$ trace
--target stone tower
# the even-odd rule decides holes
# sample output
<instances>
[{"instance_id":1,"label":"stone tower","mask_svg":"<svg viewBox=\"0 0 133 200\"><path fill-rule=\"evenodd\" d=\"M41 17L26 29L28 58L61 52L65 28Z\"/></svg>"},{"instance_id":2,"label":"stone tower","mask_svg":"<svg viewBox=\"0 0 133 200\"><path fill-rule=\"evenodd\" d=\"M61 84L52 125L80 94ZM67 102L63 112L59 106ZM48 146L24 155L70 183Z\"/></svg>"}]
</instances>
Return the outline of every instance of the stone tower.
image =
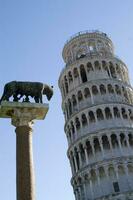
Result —
<instances>
[{"instance_id":1,"label":"stone tower","mask_svg":"<svg viewBox=\"0 0 133 200\"><path fill-rule=\"evenodd\" d=\"M89 32L81 32L70 38L64 46L62 55L65 62L65 66L60 75L59 80L59 85L62 96L62 107L65 118L65 131L68 142L68 150L67 154L71 165L72 175L71 184L72 184L76 200L133 200L133 105L133 90L129 82L128 69L124 62L115 56L113 43L106 34L98 31L93 31Z\"/></svg>"}]
</instances>

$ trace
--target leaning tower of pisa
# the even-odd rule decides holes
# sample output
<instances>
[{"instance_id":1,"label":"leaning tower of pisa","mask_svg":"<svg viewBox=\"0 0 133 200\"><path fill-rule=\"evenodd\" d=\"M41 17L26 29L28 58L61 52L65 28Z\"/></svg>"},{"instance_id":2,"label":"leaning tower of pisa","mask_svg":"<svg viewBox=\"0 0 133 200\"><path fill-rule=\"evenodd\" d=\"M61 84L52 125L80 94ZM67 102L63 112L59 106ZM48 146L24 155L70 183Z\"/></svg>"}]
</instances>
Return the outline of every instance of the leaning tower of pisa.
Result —
<instances>
[{"instance_id":1,"label":"leaning tower of pisa","mask_svg":"<svg viewBox=\"0 0 133 200\"><path fill-rule=\"evenodd\" d=\"M130 84L127 67L122 60L115 56L113 43L106 34L98 31L87 31L85 32L81 32L75 35L68 40L65 45L62 53L65 64L65 66L60 75L59 80L59 85L62 96L62 108L65 119L65 131L68 142L68 150L67 154L70 162L72 174L71 184L72 184L76 200L133 200L133 105L133 90Z\"/></svg>"}]
</instances>

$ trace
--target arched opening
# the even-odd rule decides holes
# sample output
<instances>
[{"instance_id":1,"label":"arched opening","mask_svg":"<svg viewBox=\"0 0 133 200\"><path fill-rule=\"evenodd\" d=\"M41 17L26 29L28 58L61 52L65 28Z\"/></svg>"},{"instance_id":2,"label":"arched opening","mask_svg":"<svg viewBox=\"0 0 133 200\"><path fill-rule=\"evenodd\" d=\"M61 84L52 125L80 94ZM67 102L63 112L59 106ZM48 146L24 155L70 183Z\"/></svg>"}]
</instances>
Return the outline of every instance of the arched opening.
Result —
<instances>
[{"instance_id":1,"label":"arched opening","mask_svg":"<svg viewBox=\"0 0 133 200\"><path fill-rule=\"evenodd\" d=\"M105 109L105 113L106 119L111 119L112 118L112 114L110 110L110 108L106 107Z\"/></svg>"},{"instance_id":2,"label":"arched opening","mask_svg":"<svg viewBox=\"0 0 133 200\"><path fill-rule=\"evenodd\" d=\"M68 73L68 78L70 84L73 80L72 74L70 70Z\"/></svg>"},{"instance_id":3,"label":"arched opening","mask_svg":"<svg viewBox=\"0 0 133 200\"><path fill-rule=\"evenodd\" d=\"M73 71L74 77L75 78L79 77L79 74L77 68L76 69L75 67Z\"/></svg>"},{"instance_id":4,"label":"arched opening","mask_svg":"<svg viewBox=\"0 0 133 200\"><path fill-rule=\"evenodd\" d=\"M101 68L99 61L96 61L94 62L95 70L100 70Z\"/></svg>"},{"instance_id":5,"label":"arched opening","mask_svg":"<svg viewBox=\"0 0 133 200\"><path fill-rule=\"evenodd\" d=\"M74 108L77 104L77 101L75 95L72 95L72 102Z\"/></svg>"},{"instance_id":6,"label":"arched opening","mask_svg":"<svg viewBox=\"0 0 133 200\"><path fill-rule=\"evenodd\" d=\"M122 146L126 147L127 145L125 136L122 132L120 135L120 141Z\"/></svg>"},{"instance_id":7,"label":"arched opening","mask_svg":"<svg viewBox=\"0 0 133 200\"><path fill-rule=\"evenodd\" d=\"M118 165L118 174L120 175L124 175L125 173L124 166L120 165Z\"/></svg>"},{"instance_id":8,"label":"arched opening","mask_svg":"<svg viewBox=\"0 0 133 200\"><path fill-rule=\"evenodd\" d=\"M115 88L116 94L121 95L121 91L119 86L117 85L115 85Z\"/></svg>"},{"instance_id":9,"label":"arched opening","mask_svg":"<svg viewBox=\"0 0 133 200\"><path fill-rule=\"evenodd\" d=\"M97 170L99 170L99 175L100 179L104 179L106 176L105 172L104 167L101 167Z\"/></svg>"},{"instance_id":10,"label":"arched opening","mask_svg":"<svg viewBox=\"0 0 133 200\"><path fill-rule=\"evenodd\" d=\"M107 61L102 61L102 65L103 71L104 69L107 73L110 78L110 75L107 63L105 62Z\"/></svg>"},{"instance_id":11,"label":"arched opening","mask_svg":"<svg viewBox=\"0 0 133 200\"><path fill-rule=\"evenodd\" d=\"M123 109L122 107L121 111L123 119L127 119L128 118L127 113L124 107Z\"/></svg>"},{"instance_id":12,"label":"arched opening","mask_svg":"<svg viewBox=\"0 0 133 200\"><path fill-rule=\"evenodd\" d=\"M94 123L95 121L95 117L93 112L91 111L90 110L88 114L89 116L89 121L90 123Z\"/></svg>"},{"instance_id":13,"label":"arched opening","mask_svg":"<svg viewBox=\"0 0 133 200\"><path fill-rule=\"evenodd\" d=\"M114 92L114 90L111 84L108 84L107 88L108 86L108 92L113 94Z\"/></svg>"},{"instance_id":14,"label":"arched opening","mask_svg":"<svg viewBox=\"0 0 133 200\"><path fill-rule=\"evenodd\" d=\"M90 92L89 88L85 88L84 90L84 94L85 98L91 97L90 96Z\"/></svg>"},{"instance_id":15,"label":"arched opening","mask_svg":"<svg viewBox=\"0 0 133 200\"><path fill-rule=\"evenodd\" d=\"M100 89L101 95L107 94L106 93L106 87L102 84L100 85Z\"/></svg>"},{"instance_id":16,"label":"arched opening","mask_svg":"<svg viewBox=\"0 0 133 200\"><path fill-rule=\"evenodd\" d=\"M103 148L109 150L110 148L110 146L108 138L105 134L104 136L103 134L102 139Z\"/></svg>"},{"instance_id":17,"label":"arched opening","mask_svg":"<svg viewBox=\"0 0 133 200\"><path fill-rule=\"evenodd\" d=\"M72 162L74 170L74 172L76 172L76 168L74 160L74 157L72 152L70 152L70 155Z\"/></svg>"},{"instance_id":18,"label":"arched opening","mask_svg":"<svg viewBox=\"0 0 133 200\"><path fill-rule=\"evenodd\" d=\"M117 78L115 70L115 68L112 63L113 62L109 62L110 73L111 73L112 78Z\"/></svg>"},{"instance_id":19,"label":"arched opening","mask_svg":"<svg viewBox=\"0 0 133 200\"><path fill-rule=\"evenodd\" d=\"M93 142L94 142L94 146L95 152L96 153L101 151L100 144L98 138L95 138Z\"/></svg>"},{"instance_id":20,"label":"arched opening","mask_svg":"<svg viewBox=\"0 0 133 200\"><path fill-rule=\"evenodd\" d=\"M120 112L117 107L114 107L113 109L114 113L114 117L119 118L120 118Z\"/></svg>"},{"instance_id":21,"label":"arched opening","mask_svg":"<svg viewBox=\"0 0 133 200\"><path fill-rule=\"evenodd\" d=\"M83 96L81 91L78 91L78 100L80 103L83 99Z\"/></svg>"},{"instance_id":22,"label":"arched opening","mask_svg":"<svg viewBox=\"0 0 133 200\"><path fill-rule=\"evenodd\" d=\"M80 128L80 122L78 118L75 119L76 129L79 130Z\"/></svg>"},{"instance_id":23,"label":"arched opening","mask_svg":"<svg viewBox=\"0 0 133 200\"><path fill-rule=\"evenodd\" d=\"M128 109L130 120L132 120L133 122L133 114L131 109Z\"/></svg>"},{"instance_id":24,"label":"arched opening","mask_svg":"<svg viewBox=\"0 0 133 200\"><path fill-rule=\"evenodd\" d=\"M111 141L113 148L117 148L118 147L118 143L117 136L114 134L112 134L111 137Z\"/></svg>"},{"instance_id":25,"label":"arched opening","mask_svg":"<svg viewBox=\"0 0 133 200\"><path fill-rule=\"evenodd\" d=\"M80 166L78 153L76 148L75 147L74 152L75 156L77 165L78 171L80 167Z\"/></svg>"},{"instance_id":26,"label":"arched opening","mask_svg":"<svg viewBox=\"0 0 133 200\"><path fill-rule=\"evenodd\" d=\"M121 76L121 71L119 66L116 62L116 71L119 78L120 80Z\"/></svg>"},{"instance_id":27,"label":"arched opening","mask_svg":"<svg viewBox=\"0 0 133 200\"><path fill-rule=\"evenodd\" d=\"M113 166L110 165L108 169L109 175L111 177L115 178L116 176L116 174Z\"/></svg>"},{"instance_id":28,"label":"arched opening","mask_svg":"<svg viewBox=\"0 0 133 200\"><path fill-rule=\"evenodd\" d=\"M92 148L90 142L91 141L87 141L86 143L86 147L87 153L89 157L92 155Z\"/></svg>"},{"instance_id":29,"label":"arched opening","mask_svg":"<svg viewBox=\"0 0 133 200\"><path fill-rule=\"evenodd\" d=\"M82 125L85 126L87 125L87 119L85 114L82 114L81 118L82 122Z\"/></svg>"},{"instance_id":30,"label":"arched opening","mask_svg":"<svg viewBox=\"0 0 133 200\"><path fill-rule=\"evenodd\" d=\"M79 144L79 147L82 161L83 165L85 162L85 154L84 149L82 144Z\"/></svg>"},{"instance_id":31,"label":"arched opening","mask_svg":"<svg viewBox=\"0 0 133 200\"><path fill-rule=\"evenodd\" d=\"M90 174L91 174L91 178L92 182L96 182L97 178L96 173L94 169L91 169Z\"/></svg>"},{"instance_id":32,"label":"arched opening","mask_svg":"<svg viewBox=\"0 0 133 200\"><path fill-rule=\"evenodd\" d=\"M101 109L97 109L96 113L97 117L97 118L99 121L104 119L103 113Z\"/></svg>"},{"instance_id":33,"label":"arched opening","mask_svg":"<svg viewBox=\"0 0 133 200\"><path fill-rule=\"evenodd\" d=\"M70 99L68 99L68 103L69 113L71 116L72 112L72 107Z\"/></svg>"},{"instance_id":34,"label":"arched opening","mask_svg":"<svg viewBox=\"0 0 133 200\"><path fill-rule=\"evenodd\" d=\"M93 95L97 95L98 93L98 91L97 86L93 85L92 87L92 91Z\"/></svg>"},{"instance_id":35,"label":"arched opening","mask_svg":"<svg viewBox=\"0 0 133 200\"><path fill-rule=\"evenodd\" d=\"M128 134L129 139L129 143L132 148L133 146L133 136L130 132L130 134Z\"/></svg>"},{"instance_id":36,"label":"arched opening","mask_svg":"<svg viewBox=\"0 0 133 200\"><path fill-rule=\"evenodd\" d=\"M73 135L75 132L75 130L73 122L71 120L71 128Z\"/></svg>"},{"instance_id":37,"label":"arched opening","mask_svg":"<svg viewBox=\"0 0 133 200\"><path fill-rule=\"evenodd\" d=\"M81 77L83 83L86 82L87 82L87 78L86 73L84 66L85 65L81 65L80 67L80 71Z\"/></svg>"},{"instance_id":38,"label":"arched opening","mask_svg":"<svg viewBox=\"0 0 133 200\"><path fill-rule=\"evenodd\" d=\"M89 74L90 71L94 71L92 65L91 61L90 63L89 61L87 64L87 70Z\"/></svg>"}]
</instances>

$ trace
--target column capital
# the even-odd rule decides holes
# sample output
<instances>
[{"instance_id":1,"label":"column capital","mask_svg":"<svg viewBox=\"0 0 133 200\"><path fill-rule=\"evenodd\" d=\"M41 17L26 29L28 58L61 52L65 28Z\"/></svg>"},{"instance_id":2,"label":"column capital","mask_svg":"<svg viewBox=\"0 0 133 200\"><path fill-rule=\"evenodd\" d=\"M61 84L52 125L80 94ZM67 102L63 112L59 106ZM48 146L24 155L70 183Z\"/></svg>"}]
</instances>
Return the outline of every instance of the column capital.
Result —
<instances>
[{"instance_id":1,"label":"column capital","mask_svg":"<svg viewBox=\"0 0 133 200\"><path fill-rule=\"evenodd\" d=\"M21 102L13 102L3 101L2 103L1 101L0 118L11 118L12 122L12 125L16 127L23 126L27 126L32 128L33 122L33 120L40 120L44 119L48 111L48 104L33 103Z\"/></svg>"}]
</instances>

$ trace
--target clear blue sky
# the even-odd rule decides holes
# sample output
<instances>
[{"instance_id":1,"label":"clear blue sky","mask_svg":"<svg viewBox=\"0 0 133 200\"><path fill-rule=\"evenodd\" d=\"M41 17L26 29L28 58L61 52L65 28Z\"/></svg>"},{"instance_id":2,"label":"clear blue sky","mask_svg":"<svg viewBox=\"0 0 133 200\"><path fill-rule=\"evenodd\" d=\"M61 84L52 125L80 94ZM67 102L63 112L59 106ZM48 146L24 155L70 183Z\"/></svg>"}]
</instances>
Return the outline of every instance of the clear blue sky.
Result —
<instances>
[{"instance_id":1,"label":"clear blue sky","mask_svg":"<svg viewBox=\"0 0 133 200\"><path fill-rule=\"evenodd\" d=\"M40 81L54 85L54 96L50 103L49 113L44 121L39 121L35 122L33 139L34 143L34 157L36 177L36 199L41 200L45 199L50 200L75 200L70 182L71 173L69 163L66 155L67 147L66 139L63 128L64 124L64 120L61 108L61 96L58 87L58 78L61 70L64 66L61 54L64 43L72 35L80 31L90 29L98 29L108 34L114 42L116 50L116 54L126 63L129 69L131 81L133 80L132 60L133 56L133 1L131 0L75 0L0 0L0 92L1 94L5 83L14 80ZM15 174L15 137L14 128L8 119L0 119L0 199L5 200L16 200Z\"/></svg>"}]
</instances>

